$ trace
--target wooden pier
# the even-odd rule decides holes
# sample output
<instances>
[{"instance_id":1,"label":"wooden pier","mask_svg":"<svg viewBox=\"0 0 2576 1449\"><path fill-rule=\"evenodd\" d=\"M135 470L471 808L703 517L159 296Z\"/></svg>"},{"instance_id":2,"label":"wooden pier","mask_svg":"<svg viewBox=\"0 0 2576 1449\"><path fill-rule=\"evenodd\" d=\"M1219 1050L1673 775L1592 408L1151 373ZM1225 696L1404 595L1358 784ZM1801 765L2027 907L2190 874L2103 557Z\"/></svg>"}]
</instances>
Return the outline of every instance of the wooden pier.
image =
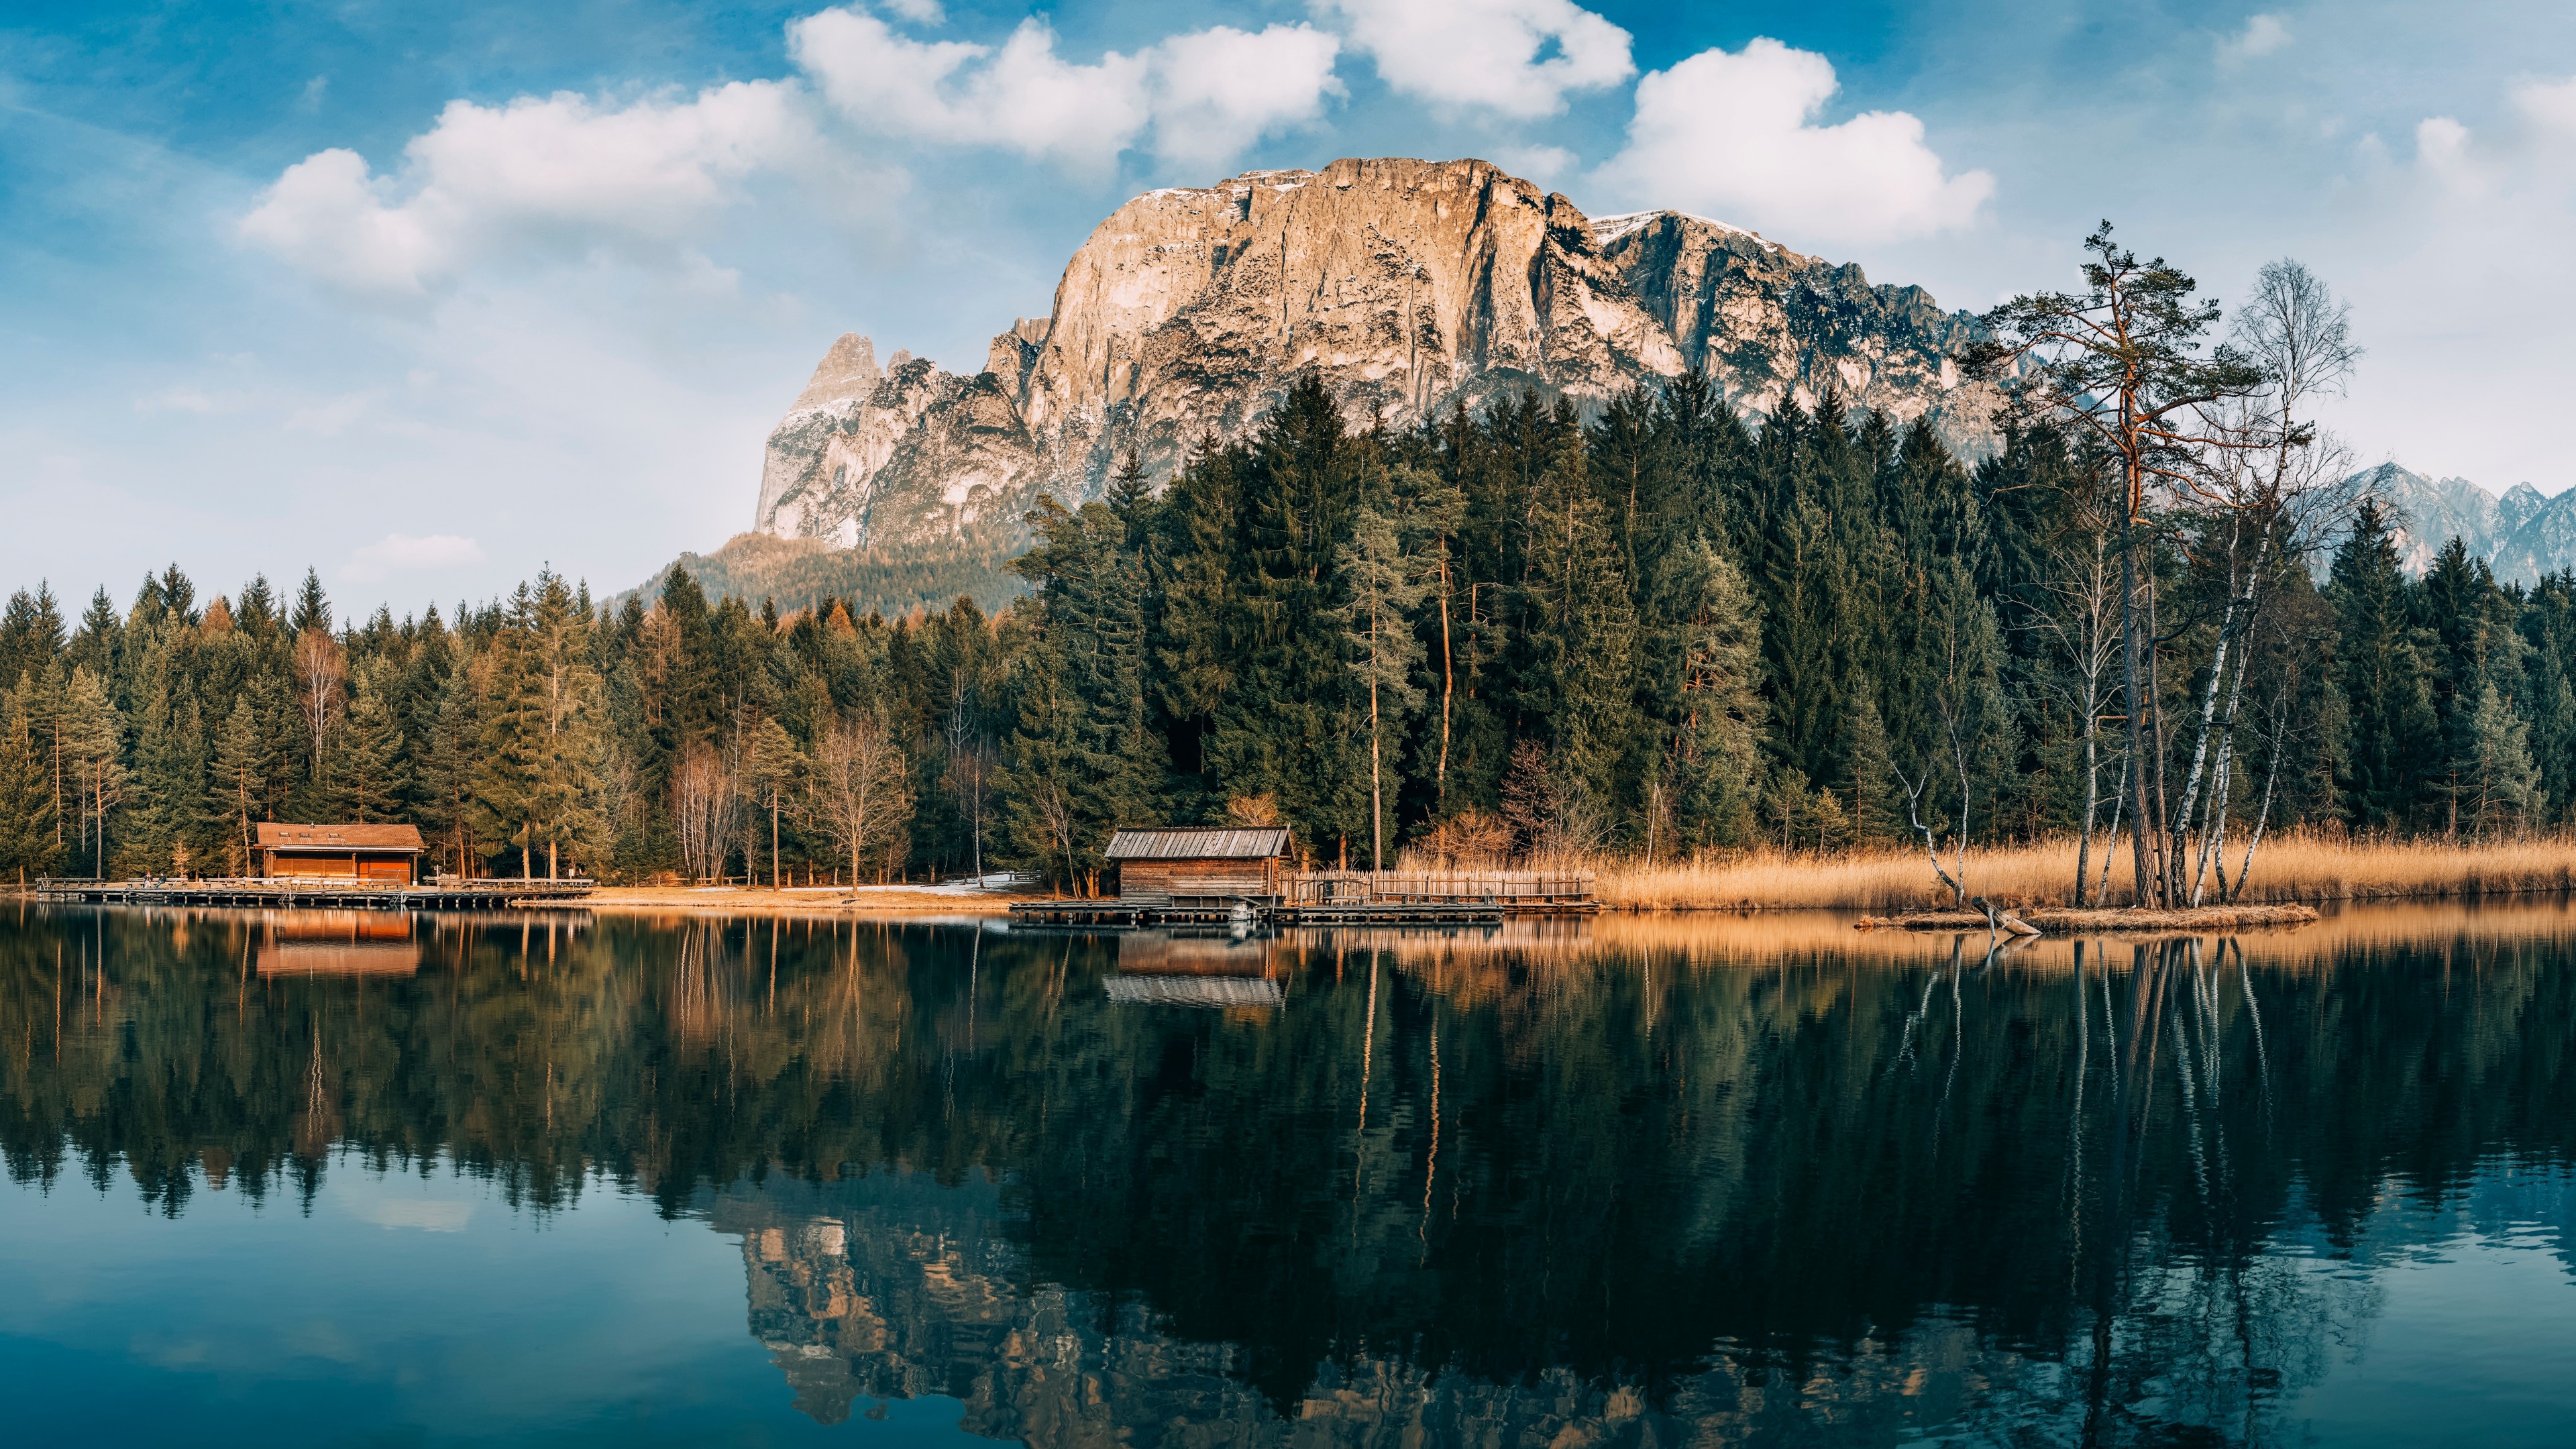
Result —
<instances>
[{"instance_id":1,"label":"wooden pier","mask_svg":"<svg viewBox=\"0 0 2576 1449\"><path fill-rule=\"evenodd\" d=\"M1298 926L1496 924L1512 916L1591 914L1599 909L1593 876L1580 872L1491 872L1469 873L1321 871L1286 874L1279 894L1227 896L1175 895L1161 888L1142 895L1092 899L1076 898L1014 902L1012 916L1022 924L1112 929L1178 925L1230 925Z\"/></svg>"},{"instance_id":2,"label":"wooden pier","mask_svg":"<svg viewBox=\"0 0 2576 1449\"><path fill-rule=\"evenodd\" d=\"M486 910L576 902L594 892L597 883L587 878L550 880L437 878L427 883L391 882L341 878L288 877L279 878L83 880L39 879L30 890L38 900L62 903L299 909L416 910Z\"/></svg>"}]
</instances>

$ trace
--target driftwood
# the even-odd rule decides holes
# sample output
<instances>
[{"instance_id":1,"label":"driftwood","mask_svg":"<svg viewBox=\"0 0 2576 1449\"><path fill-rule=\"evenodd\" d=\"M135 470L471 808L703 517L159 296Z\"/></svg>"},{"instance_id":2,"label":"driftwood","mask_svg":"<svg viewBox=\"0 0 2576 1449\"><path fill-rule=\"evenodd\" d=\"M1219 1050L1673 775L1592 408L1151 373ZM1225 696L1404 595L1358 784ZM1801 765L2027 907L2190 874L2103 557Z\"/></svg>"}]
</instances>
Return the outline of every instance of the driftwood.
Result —
<instances>
[{"instance_id":1,"label":"driftwood","mask_svg":"<svg viewBox=\"0 0 2576 1449\"><path fill-rule=\"evenodd\" d=\"M1856 923L1858 929L1898 929L1932 931L1992 931L2012 933L2015 925L2032 934L2043 932L2071 934L2204 931L2305 924L2320 919L2316 909L2300 904L2247 905L2170 910L2123 908L2111 909L2031 908L2015 913L1996 905L1992 922L1985 911L1923 911L1883 917L1866 916Z\"/></svg>"}]
</instances>

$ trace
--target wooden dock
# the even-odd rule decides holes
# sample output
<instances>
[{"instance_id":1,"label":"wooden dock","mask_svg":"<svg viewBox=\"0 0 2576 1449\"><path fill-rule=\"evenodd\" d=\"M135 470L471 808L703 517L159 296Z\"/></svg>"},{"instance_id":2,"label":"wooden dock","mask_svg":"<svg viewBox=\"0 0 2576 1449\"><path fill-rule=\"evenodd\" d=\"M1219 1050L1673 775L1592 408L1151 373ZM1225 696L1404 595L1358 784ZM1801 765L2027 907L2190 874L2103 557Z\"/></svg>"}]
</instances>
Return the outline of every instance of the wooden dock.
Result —
<instances>
[{"instance_id":1,"label":"wooden dock","mask_svg":"<svg viewBox=\"0 0 2576 1449\"><path fill-rule=\"evenodd\" d=\"M1469 873L1320 871L1288 875L1282 895L1172 896L1158 890L1139 898L1065 899L1014 902L1010 911L1023 924L1083 928L1122 929L1178 925L1236 925L1299 926L1497 924L1511 916L1591 914L1599 909L1593 876L1580 872L1491 872Z\"/></svg>"},{"instance_id":2,"label":"wooden dock","mask_svg":"<svg viewBox=\"0 0 2576 1449\"><path fill-rule=\"evenodd\" d=\"M81 880L40 879L30 890L37 899L58 903L298 909L421 910L486 910L576 902L595 891L595 880L461 879L443 876L425 884L340 879L288 878Z\"/></svg>"}]
</instances>

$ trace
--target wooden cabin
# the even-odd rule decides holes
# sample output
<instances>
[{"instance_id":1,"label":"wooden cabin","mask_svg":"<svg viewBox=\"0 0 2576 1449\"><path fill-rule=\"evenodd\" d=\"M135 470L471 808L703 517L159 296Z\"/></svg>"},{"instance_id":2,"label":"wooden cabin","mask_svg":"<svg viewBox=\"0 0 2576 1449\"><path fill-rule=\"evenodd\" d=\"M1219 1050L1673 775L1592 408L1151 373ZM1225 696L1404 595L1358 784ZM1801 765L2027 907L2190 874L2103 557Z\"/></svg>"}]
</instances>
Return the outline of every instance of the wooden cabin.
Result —
<instances>
[{"instance_id":1,"label":"wooden cabin","mask_svg":"<svg viewBox=\"0 0 2576 1449\"><path fill-rule=\"evenodd\" d=\"M263 878L405 885L416 884L418 863L426 848L417 828L409 825L354 824L313 825L260 822L255 831Z\"/></svg>"},{"instance_id":2,"label":"wooden cabin","mask_svg":"<svg viewBox=\"0 0 2576 1449\"><path fill-rule=\"evenodd\" d=\"M1115 832L1102 855L1119 869L1119 903L1140 908L1185 908L1227 906L1241 900L1274 899L1282 895L1284 877L1291 850L1291 832L1286 826L1245 827L1122 828Z\"/></svg>"}]
</instances>

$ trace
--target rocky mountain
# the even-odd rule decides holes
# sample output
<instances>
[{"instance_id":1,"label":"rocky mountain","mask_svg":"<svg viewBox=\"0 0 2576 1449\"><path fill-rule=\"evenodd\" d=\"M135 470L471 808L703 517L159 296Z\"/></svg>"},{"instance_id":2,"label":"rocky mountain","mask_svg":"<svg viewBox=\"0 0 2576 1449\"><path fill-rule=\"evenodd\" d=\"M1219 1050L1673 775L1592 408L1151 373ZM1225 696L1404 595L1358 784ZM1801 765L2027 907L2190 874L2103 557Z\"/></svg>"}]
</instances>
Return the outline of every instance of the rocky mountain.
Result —
<instances>
[{"instance_id":1,"label":"rocky mountain","mask_svg":"<svg viewBox=\"0 0 2576 1449\"><path fill-rule=\"evenodd\" d=\"M1836 390L1849 403L1931 422L1971 457L1991 448L1990 389L1963 381L1948 358L1976 329L1968 314L1942 311L1921 288L1872 285L1856 266L1831 264L1717 222L1666 210L1593 219L1568 200L1477 160L1344 159L1317 170L1249 172L1203 188L1164 188L1133 199L1102 223L1068 263L1048 318L1021 320L995 338L975 372L950 372L899 352L880 370L869 338L842 336L768 440L755 527L766 534L900 553L935 544L992 557L1022 542L1020 517L1042 491L1072 503L1096 497L1125 455L1165 479L1195 445L1245 436L1300 374L1317 373L1354 421L1399 425L1522 390L1597 402L1638 383L1701 371L1739 412L1756 416Z\"/></svg>"},{"instance_id":2,"label":"rocky mountain","mask_svg":"<svg viewBox=\"0 0 2576 1449\"><path fill-rule=\"evenodd\" d=\"M2500 581L2531 584L2544 574L2576 567L2576 489L2547 498L2528 482L2517 484L2500 497L2458 476L2435 480L2391 462L2350 475L2339 488L2348 497L2367 492L2397 512L2396 537L2404 568L2417 576L2430 567L2441 548L2453 537L2460 537L2472 555L2488 561Z\"/></svg>"}]
</instances>

